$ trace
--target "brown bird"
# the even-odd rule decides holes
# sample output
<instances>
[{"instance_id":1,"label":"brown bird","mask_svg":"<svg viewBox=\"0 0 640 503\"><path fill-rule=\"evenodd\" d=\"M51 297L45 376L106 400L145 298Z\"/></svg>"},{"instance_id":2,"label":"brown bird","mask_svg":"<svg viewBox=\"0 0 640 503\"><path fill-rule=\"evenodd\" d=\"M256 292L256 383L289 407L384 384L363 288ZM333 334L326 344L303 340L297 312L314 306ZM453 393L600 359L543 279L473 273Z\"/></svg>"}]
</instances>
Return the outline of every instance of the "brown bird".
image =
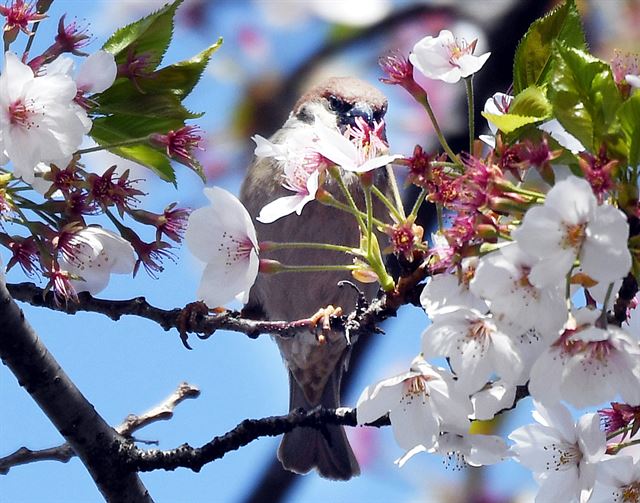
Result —
<instances>
[{"instance_id":1,"label":"brown bird","mask_svg":"<svg viewBox=\"0 0 640 503\"><path fill-rule=\"evenodd\" d=\"M341 377L348 364L350 347L343 333L330 332L322 339L311 333L289 338L274 337L289 371L290 389L290 411L299 408L310 410L319 405L329 408L339 407ZM265 319L290 321L308 318L327 305L338 306L348 313L355 308L356 294L352 289L336 287L339 281L352 278L347 270L338 272L286 273L259 276L250 293L246 311L263 313ZM298 128L311 128L315 120L320 120L327 126L344 131L349 126L354 126L357 118L363 119L372 127L381 121L387 109L387 100L380 91L358 78L332 78L309 90L299 99L285 124L269 140L274 143L281 143ZM336 425L329 425L324 429L297 428L284 435L277 455L285 469L302 474L316 468L320 476L331 479L345 480L359 474L360 470L343 428ZM359 230L352 215L312 200L299 215L291 214L271 224L257 224L258 241L316 242L355 246L359 245ZM283 187L283 165L272 158L262 158L255 161L248 171L241 190L241 200L254 219L266 204L292 193ZM286 249L261 254L261 258L272 258L291 265L335 264L352 264L352 258L334 251ZM360 207L364 208L364 198L356 174L343 172L343 178ZM328 176L324 188L341 200L337 184ZM377 284L368 284L361 287L368 297L375 295ZM386 186L385 170L377 170L376 185Z\"/></svg>"}]
</instances>

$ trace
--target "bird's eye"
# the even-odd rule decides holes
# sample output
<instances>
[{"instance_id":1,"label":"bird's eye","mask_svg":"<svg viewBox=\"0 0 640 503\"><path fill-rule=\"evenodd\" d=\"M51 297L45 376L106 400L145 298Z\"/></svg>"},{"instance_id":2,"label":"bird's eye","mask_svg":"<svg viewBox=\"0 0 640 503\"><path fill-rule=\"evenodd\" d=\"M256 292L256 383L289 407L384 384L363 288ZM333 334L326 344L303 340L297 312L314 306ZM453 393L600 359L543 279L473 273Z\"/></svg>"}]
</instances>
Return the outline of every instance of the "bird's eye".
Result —
<instances>
[{"instance_id":1,"label":"bird's eye","mask_svg":"<svg viewBox=\"0 0 640 503\"><path fill-rule=\"evenodd\" d=\"M329 105L329 109L339 114L343 114L347 112L353 108L352 104L348 103L342 99L337 97L333 95L329 95L327 98Z\"/></svg>"}]
</instances>

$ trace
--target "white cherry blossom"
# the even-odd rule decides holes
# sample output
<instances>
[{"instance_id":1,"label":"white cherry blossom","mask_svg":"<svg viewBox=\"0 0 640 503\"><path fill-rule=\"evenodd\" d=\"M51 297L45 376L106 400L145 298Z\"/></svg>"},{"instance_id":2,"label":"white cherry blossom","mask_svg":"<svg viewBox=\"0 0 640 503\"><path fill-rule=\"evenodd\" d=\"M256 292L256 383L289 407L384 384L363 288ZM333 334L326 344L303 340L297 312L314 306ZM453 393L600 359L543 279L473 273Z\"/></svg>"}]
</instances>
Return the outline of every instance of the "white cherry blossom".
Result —
<instances>
[{"instance_id":1,"label":"white cherry blossom","mask_svg":"<svg viewBox=\"0 0 640 503\"><path fill-rule=\"evenodd\" d=\"M472 55L475 49L476 41L469 43L463 40L457 40L449 30L441 30L438 37L426 36L415 44L408 59L414 67L414 75L416 71L431 79L441 80L448 83L454 83L479 71L490 56L490 52L477 56Z\"/></svg>"},{"instance_id":2,"label":"white cherry blossom","mask_svg":"<svg viewBox=\"0 0 640 503\"><path fill-rule=\"evenodd\" d=\"M432 366L420 357L416 357L413 362L409 371L367 387L362 393L357 402L357 424L367 424L389 413L394 436L399 446L408 451L419 445L429 449L435 446L442 422L449 424L457 431L468 429L469 423L468 416L471 412L470 403L467 396L456 388L451 375L441 369Z\"/></svg>"},{"instance_id":3,"label":"white cherry blossom","mask_svg":"<svg viewBox=\"0 0 640 503\"><path fill-rule=\"evenodd\" d=\"M36 77L30 67L22 63L15 54L7 51L0 79L0 122L4 125L0 130L0 149L12 162L15 175L31 179L35 166L40 162L51 162L66 158L75 152L82 141L83 137L91 128L91 122L84 111L74 101L77 91L75 83L69 76L61 74L44 75Z\"/></svg>"},{"instance_id":4,"label":"white cherry blossom","mask_svg":"<svg viewBox=\"0 0 640 503\"><path fill-rule=\"evenodd\" d=\"M573 503L587 499L594 485L596 473L596 465L604 456L606 445L605 433L600 430L599 416L594 413L584 415L575 424L567 408L561 405L545 406L534 401L536 409L532 415L538 424L531 424L518 428L508 436L515 443L511 448L517 461L532 470L540 487L534 503Z\"/></svg>"},{"instance_id":5,"label":"white cherry blossom","mask_svg":"<svg viewBox=\"0 0 640 503\"><path fill-rule=\"evenodd\" d=\"M542 287L557 284L559 278L564 277L573 266L574 260L579 259L583 271L595 281L608 283L626 276L631 266L631 257L627 245L629 227L625 214L607 203L599 206L587 180L572 176L556 184L547 194L544 205L531 208L526 212L521 227L513 231L512 235L524 250L540 260L532 266L529 279L534 286Z\"/></svg>"},{"instance_id":6,"label":"white cherry blossom","mask_svg":"<svg viewBox=\"0 0 640 503\"><path fill-rule=\"evenodd\" d=\"M514 404L516 393L516 386L506 382L502 379L486 385L471 396L471 400L474 412L470 419L483 420L490 420L494 418L497 412L510 407Z\"/></svg>"},{"instance_id":7,"label":"white cherry blossom","mask_svg":"<svg viewBox=\"0 0 640 503\"><path fill-rule=\"evenodd\" d=\"M324 169L326 162L316 150L317 137L312 128L298 128L297 132L289 135L283 144L273 143L258 135L253 137L256 145L255 153L257 157L276 159L282 168L283 186L295 194L278 198L262 208L257 220L263 223L271 223L282 217L295 212L300 215L305 205L315 199L319 184L320 172Z\"/></svg>"},{"instance_id":8,"label":"white cherry blossom","mask_svg":"<svg viewBox=\"0 0 640 503\"><path fill-rule=\"evenodd\" d=\"M538 260L529 254L515 242L481 258L473 278L470 283L470 291L488 301L493 315L511 328L509 332L523 333L533 328L539 334L548 339L555 340L566 322L568 314L564 297L564 279L557 277L558 281L543 288L538 288L530 283L529 273Z\"/></svg>"},{"instance_id":9,"label":"white cherry blossom","mask_svg":"<svg viewBox=\"0 0 640 503\"><path fill-rule=\"evenodd\" d=\"M595 487L589 503L637 503L640 499L640 460L634 460L633 456L616 455L599 463L596 478L597 478Z\"/></svg>"},{"instance_id":10,"label":"white cherry blossom","mask_svg":"<svg viewBox=\"0 0 640 503\"><path fill-rule=\"evenodd\" d=\"M514 382L521 376L523 365L522 360L509 336L500 331L492 317L473 309L462 308L453 312L441 314L434 317L433 322L422 334L422 349L426 357L444 356L448 358L452 369L458 377L460 386L469 392L477 391L486 383L492 374L496 373L509 382Z\"/></svg>"},{"instance_id":11,"label":"white cherry blossom","mask_svg":"<svg viewBox=\"0 0 640 503\"><path fill-rule=\"evenodd\" d=\"M316 118L314 128L318 138L317 151L327 159L347 171L358 173L364 173L384 166L403 156L387 154L388 148L378 136L378 130L385 126L382 122L378 123L375 129L370 128L366 123L358 121L359 133L357 127L349 131L356 134L351 140L334 128L326 126L320 119Z\"/></svg>"},{"instance_id":12,"label":"white cherry blossom","mask_svg":"<svg viewBox=\"0 0 640 503\"><path fill-rule=\"evenodd\" d=\"M469 285L459 280L456 274L443 273L432 276L427 284L423 289L420 296L420 301L423 308L428 316L433 319L436 315L455 311L461 308L475 309L480 312L485 313L488 311L488 306L484 301L470 291Z\"/></svg>"},{"instance_id":13,"label":"white cherry blossom","mask_svg":"<svg viewBox=\"0 0 640 503\"><path fill-rule=\"evenodd\" d=\"M582 152L586 149L585 148L580 141L564 129L564 128L557 119L551 119L538 126L539 129L547 133L563 147L575 154Z\"/></svg>"},{"instance_id":14,"label":"white cherry blossom","mask_svg":"<svg viewBox=\"0 0 640 503\"><path fill-rule=\"evenodd\" d=\"M129 274L133 272L136 260L132 245L120 236L97 226L90 226L80 230L71 237L66 247L66 252L61 254L59 261L60 268L82 279L70 281L77 292L87 291L92 294L100 292L107 286L111 274Z\"/></svg>"},{"instance_id":15,"label":"white cherry blossom","mask_svg":"<svg viewBox=\"0 0 640 503\"><path fill-rule=\"evenodd\" d=\"M485 102L484 108L484 112L496 115L502 115L507 114L514 97L505 93L497 92ZM491 132L491 135L479 135L480 139L492 148L495 148L495 137L498 131L498 127L491 121L487 120L488 126Z\"/></svg>"},{"instance_id":16,"label":"white cherry blossom","mask_svg":"<svg viewBox=\"0 0 640 503\"><path fill-rule=\"evenodd\" d=\"M576 312L576 322L550 347L542 354L533 366L530 376L529 389L533 397L542 402L549 403L562 399L574 406L580 408L613 400L619 393L625 402L635 404L640 402L640 346L636 340L619 327L610 325L605 329L593 325L600 312L590 312L587 308Z\"/></svg>"},{"instance_id":17,"label":"white cherry blossom","mask_svg":"<svg viewBox=\"0 0 640 503\"><path fill-rule=\"evenodd\" d=\"M212 307L223 305L234 299L247 303L250 289L257 277L259 265L258 244L255 230L249 214L240 201L230 193L218 187L204 189L205 194L211 202L210 206L198 209L190 215L185 237L186 242L191 252L199 259L207 264L205 268L197 295L208 305Z\"/></svg>"}]
</instances>

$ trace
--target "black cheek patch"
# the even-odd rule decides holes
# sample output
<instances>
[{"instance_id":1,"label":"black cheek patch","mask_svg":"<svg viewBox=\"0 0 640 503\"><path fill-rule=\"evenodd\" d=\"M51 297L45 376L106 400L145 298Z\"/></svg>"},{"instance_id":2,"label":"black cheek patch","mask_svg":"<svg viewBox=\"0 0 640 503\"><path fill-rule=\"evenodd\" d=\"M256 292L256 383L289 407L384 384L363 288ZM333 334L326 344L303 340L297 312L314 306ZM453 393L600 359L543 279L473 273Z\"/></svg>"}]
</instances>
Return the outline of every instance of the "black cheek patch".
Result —
<instances>
[{"instance_id":1,"label":"black cheek patch","mask_svg":"<svg viewBox=\"0 0 640 503\"><path fill-rule=\"evenodd\" d=\"M307 124L313 124L314 122L314 117L312 113L306 108L308 107L302 107L298 113L296 114L296 118L300 121Z\"/></svg>"}]
</instances>

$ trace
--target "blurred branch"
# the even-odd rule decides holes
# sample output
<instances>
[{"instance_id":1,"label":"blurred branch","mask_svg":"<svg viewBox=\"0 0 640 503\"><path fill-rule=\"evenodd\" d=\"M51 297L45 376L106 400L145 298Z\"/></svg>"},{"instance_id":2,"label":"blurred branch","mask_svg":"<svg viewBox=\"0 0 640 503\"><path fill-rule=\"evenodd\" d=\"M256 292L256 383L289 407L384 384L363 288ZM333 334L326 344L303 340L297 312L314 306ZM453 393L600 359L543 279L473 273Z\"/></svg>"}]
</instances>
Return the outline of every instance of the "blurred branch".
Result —
<instances>
[{"instance_id":1,"label":"blurred branch","mask_svg":"<svg viewBox=\"0 0 640 503\"><path fill-rule=\"evenodd\" d=\"M269 417L260 419L246 419L232 430L222 436L216 437L201 447L194 447L184 444L177 448L165 451L153 449L145 451L134 446L129 447L127 463L132 469L143 472L161 469L166 470L173 470L180 467L185 467L197 472L206 464L222 457L227 453L238 449L261 437L268 436L277 436L290 431L297 427L306 427L321 429L330 424L350 426L357 426L356 415L356 410L348 408L328 409L319 406L310 411L300 409L293 411L286 415ZM388 415L366 426L382 427L390 424Z\"/></svg>"},{"instance_id":2,"label":"blurred branch","mask_svg":"<svg viewBox=\"0 0 640 503\"><path fill-rule=\"evenodd\" d=\"M200 393L198 388L185 382L180 384L176 390L158 405L141 415L128 415L122 423L115 430L125 438L130 438L134 432L154 422L162 420L168 420L172 418L175 407L185 400L198 397ZM65 443L55 447L35 451L22 447L6 457L0 458L0 474L7 474L12 467L39 461L51 460L65 463L77 455L69 443Z\"/></svg>"},{"instance_id":3,"label":"blurred branch","mask_svg":"<svg viewBox=\"0 0 640 503\"><path fill-rule=\"evenodd\" d=\"M23 313L12 299L4 283L0 280L0 325L2 332L0 339L0 358L16 377L19 383L30 395L78 455L92 477L97 487L107 501L130 502L151 502L152 500L137 474L123 465L120 450L126 441L110 427L81 393L40 340L26 320Z\"/></svg>"}]
</instances>

